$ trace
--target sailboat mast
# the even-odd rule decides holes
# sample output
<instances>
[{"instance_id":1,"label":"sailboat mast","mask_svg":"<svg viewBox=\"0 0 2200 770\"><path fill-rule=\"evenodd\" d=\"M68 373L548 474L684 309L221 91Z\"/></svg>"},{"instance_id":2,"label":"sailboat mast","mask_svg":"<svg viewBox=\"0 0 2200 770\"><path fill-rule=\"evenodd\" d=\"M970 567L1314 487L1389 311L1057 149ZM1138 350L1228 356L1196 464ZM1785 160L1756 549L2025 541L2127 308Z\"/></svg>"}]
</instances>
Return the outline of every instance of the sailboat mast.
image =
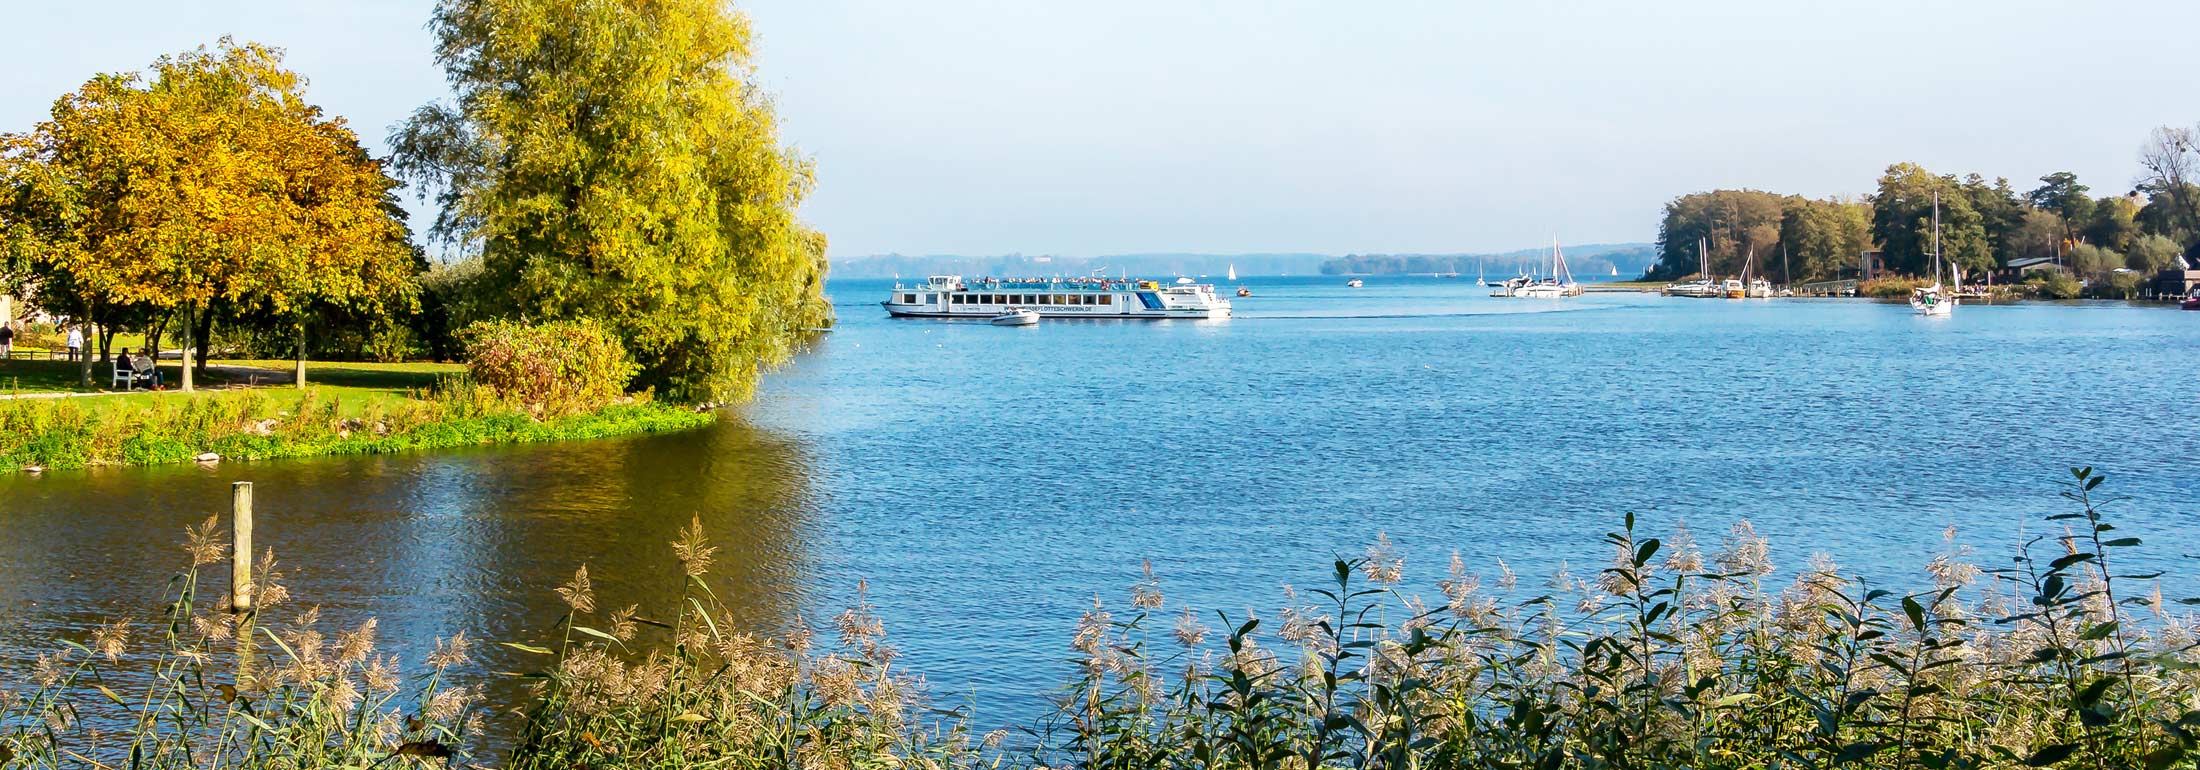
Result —
<instances>
[{"instance_id":1,"label":"sailboat mast","mask_svg":"<svg viewBox=\"0 0 2200 770\"><path fill-rule=\"evenodd\" d=\"M1942 258L1941 249L1940 212L1939 195L1936 191L1933 195L1933 250L1934 262L1933 266L1935 282L1937 283L1940 277L1941 262Z\"/></svg>"}]
</instances>

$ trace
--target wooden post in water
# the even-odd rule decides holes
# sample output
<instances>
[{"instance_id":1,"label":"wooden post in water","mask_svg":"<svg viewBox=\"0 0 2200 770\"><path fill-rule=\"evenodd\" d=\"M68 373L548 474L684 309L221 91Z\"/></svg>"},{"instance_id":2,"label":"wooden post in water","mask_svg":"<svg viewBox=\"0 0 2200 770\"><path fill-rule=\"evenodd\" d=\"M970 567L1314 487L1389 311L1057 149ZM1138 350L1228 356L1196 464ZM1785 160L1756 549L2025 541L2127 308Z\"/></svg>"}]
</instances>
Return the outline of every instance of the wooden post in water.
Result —
<instances>
[{"instance_id":1,"label":"wooden post in water","mask_svg":"<svg viewBox=\"0 0 2200 770\"><path fill-rule=\"evenodd\" d=\"M233 560L231 598L231 611L241 613L251 611L254 603L252 579L253 486L250 481L233 482L232 509Z\"/></svg>"}]
</instances>

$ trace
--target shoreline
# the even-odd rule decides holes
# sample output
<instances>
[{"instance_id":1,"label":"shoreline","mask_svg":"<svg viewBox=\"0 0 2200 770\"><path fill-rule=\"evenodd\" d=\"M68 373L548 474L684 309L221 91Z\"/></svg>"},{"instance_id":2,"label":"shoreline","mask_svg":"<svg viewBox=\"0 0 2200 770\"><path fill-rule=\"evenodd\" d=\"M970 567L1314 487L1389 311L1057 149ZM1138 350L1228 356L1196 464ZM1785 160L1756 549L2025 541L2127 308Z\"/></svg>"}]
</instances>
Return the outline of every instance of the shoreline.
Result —
<instances>
[{"instance_id":1,"label":"shoreline","mask_svg":"<svg viewBox=\"0 0 2200 770\"><path fill-rule=\"evenodd\" d=\"M492 408L447 398L354 399L356 409L345 409L343 392L318 386L274 395L262 390L215 391L105 407L88 404L108 399L84 398L30 399L0 403L0 474L36 474L60 470L403 453L410 451L595 439L700 429L717 421L716 412L644 400L630 400L587 412L540 419L517 410Z\"/></svg>"}]
</instances>

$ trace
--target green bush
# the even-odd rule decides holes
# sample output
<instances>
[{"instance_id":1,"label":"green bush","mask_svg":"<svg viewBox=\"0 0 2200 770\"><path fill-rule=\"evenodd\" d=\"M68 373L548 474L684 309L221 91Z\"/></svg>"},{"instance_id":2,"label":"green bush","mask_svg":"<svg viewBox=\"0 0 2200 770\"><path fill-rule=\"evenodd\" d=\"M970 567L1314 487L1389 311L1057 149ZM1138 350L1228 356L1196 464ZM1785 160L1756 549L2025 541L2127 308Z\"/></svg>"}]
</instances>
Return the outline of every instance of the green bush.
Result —
<instances>
[{"instance_id":1,"label":"green bush","mask_svg":"<svg viewBox=\"0 0 2200 770\"><path fill-rule=\"evenodd\" d=\"M1901 299L1908 298L1914 289L1926 287L1932 282L1925 279L1894 276L1877 278L1862 282L1859 287L1859 296L1887 299Z\"/></svg>"},{"instance_id":2,"label":"green bush","mask_svg":"<svg viewBox=\"0 0 2200 770\"><path fill-rule=\"evenodd\" d=\"M2084 287L2078 280L2066 273L2055 271L2042 274L2036 273L2026 279L2024 285L2033 291L2037 296L2047 299L2074 299L2082 294Z\"/></svg>"},{"instance_id":3,"label":"green bush","mask_svg":"<svg viewBox=\"0 0 2200 770\"><path fill-rule=\"evenodd\" d=\"M2086 296L2104 299L2134 299L2138 297L2147 277L2133 272L2111 272L2093 281L2086 289Z\"/></svg>"},{"instance_id":4,"label":"green bush","mask_svg":"<svg viewBox=\"0 0 2200 770\"><path fill-rule=\"evenodd\" d=\"M508 321L480 322L467 328L465 335L469 371L474 385L487 390L495 398L539 416L556 416L592 411L620 399L638 369L621 344L608 330L590 319L529 325Z\"/></svg>"}]
</instances>

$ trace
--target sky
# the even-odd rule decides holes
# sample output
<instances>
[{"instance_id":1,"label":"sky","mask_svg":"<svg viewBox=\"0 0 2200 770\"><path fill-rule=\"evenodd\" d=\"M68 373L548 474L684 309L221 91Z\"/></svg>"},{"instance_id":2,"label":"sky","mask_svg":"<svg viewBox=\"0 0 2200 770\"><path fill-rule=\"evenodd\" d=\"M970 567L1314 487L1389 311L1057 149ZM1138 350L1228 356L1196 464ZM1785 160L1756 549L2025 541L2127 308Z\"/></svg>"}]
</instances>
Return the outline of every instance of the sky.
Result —
<instances>
[{"instance_id":1,"label":"sky","mask_svg":"<svg viewBox=\"0 0 2200 770\"><path fill-rule=\"evenodd\" d=\"M1836 3L1771 0L1346 2L1147 0L1100 2L744 0L759 35L758 78L776 97L785 139L816 161L818 180L803 216L829 236L836 259L869 254L1101 254L1135 252L1453 252L1509 250L1560 238L1569 243L1651 241L1665 200L1693 191L1734 186L1819 196L1868 194L1887 164L1913 160L1936 172L2006 176L2022 191L2049 171L2072 170L2100 196L2130 189L2138 147L2153 126L2200 122L2200 60L2189 48L2200 27L2200 1L1864 0ZM160 55L231 36L284 47L317 104L345 117L378 152L392 124L448 90L431 57L427 0L81 0L26 0L10 12L11 44L0 51L0 131L28 130L61 94L97 72L140 69Z\"/></svg>"}]
</instances>

